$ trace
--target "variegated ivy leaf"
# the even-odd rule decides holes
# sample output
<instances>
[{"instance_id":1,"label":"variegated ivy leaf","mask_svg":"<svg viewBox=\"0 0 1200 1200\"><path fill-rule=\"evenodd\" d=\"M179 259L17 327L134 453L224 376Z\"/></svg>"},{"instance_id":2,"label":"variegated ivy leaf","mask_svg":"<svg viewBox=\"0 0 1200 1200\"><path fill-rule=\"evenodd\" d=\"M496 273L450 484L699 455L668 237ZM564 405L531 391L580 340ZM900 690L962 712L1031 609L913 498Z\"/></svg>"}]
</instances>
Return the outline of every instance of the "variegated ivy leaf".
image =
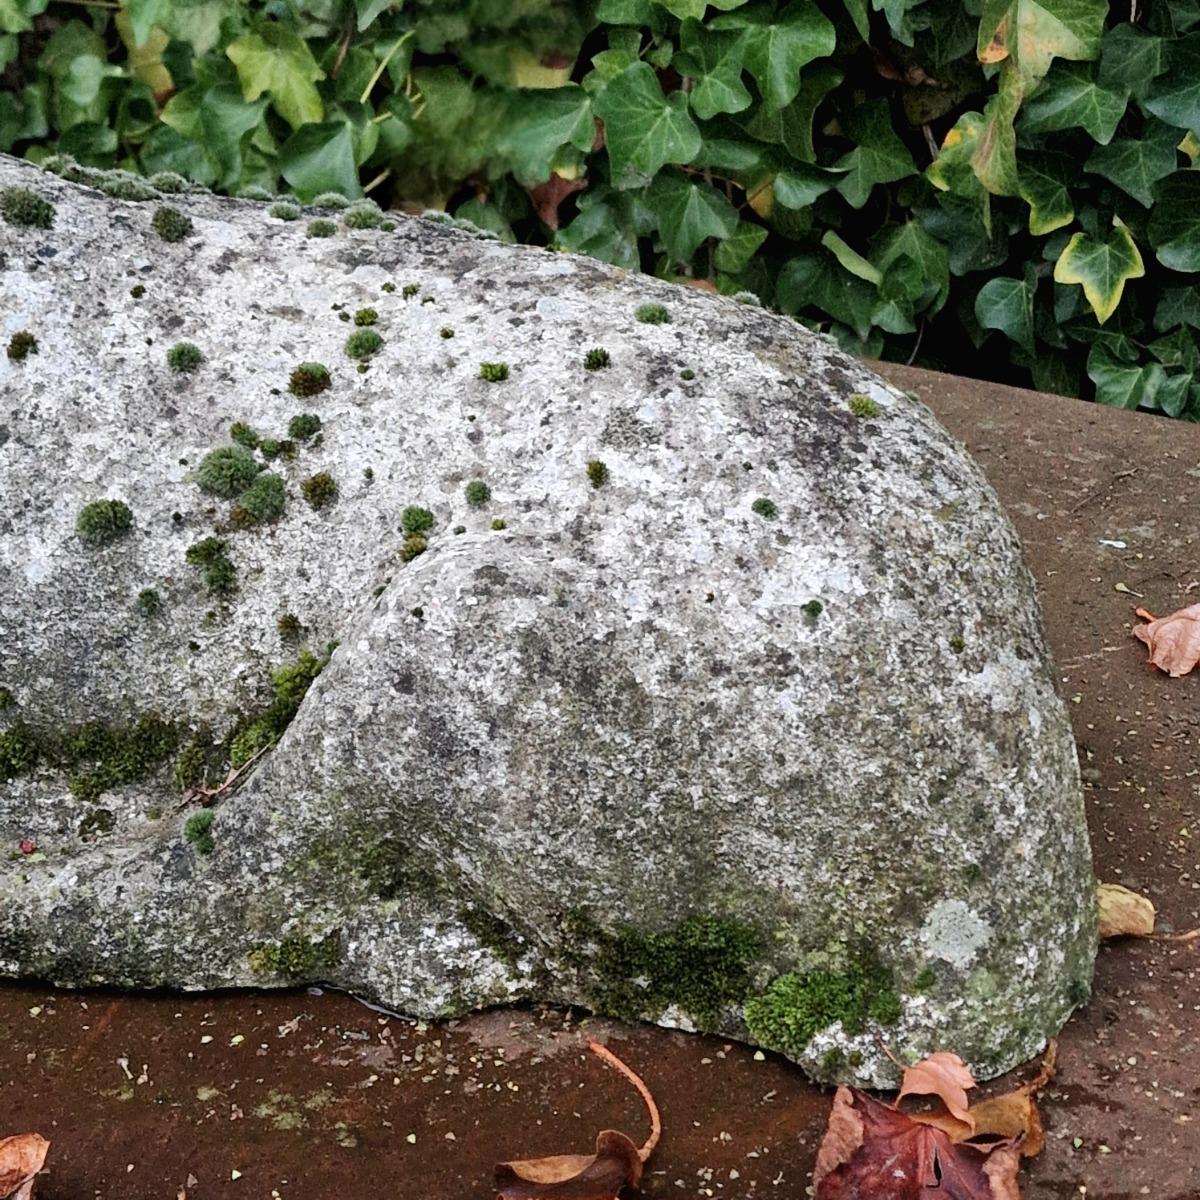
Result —
<instances>
[{"instance_id":1,"label":"variegated ivy leaf","mask_svg":"<svg viewBox=\"0 0 1200 1200\"><path fill-rule=\"evenodd\" d=\"M1045 76L1053 59L1088 60L1097 58L1109 6L1106 0L984 0L979 28L977 48L980 61L986 64L1008 61L1018 75L1023 95Z\"/></svg>"},{"instance_id":2,"label":"variegated ivy leaf","mask_svg":"<svg viewBox=\"0 0 1200 1200\"><path fill-rule=\"evenodd\" d=\"M1142 277L1145 273L1142 257L1128 229L1123 225L1116 225L1106 236L1098 237L1082 232L1073 235L1058 258L1053 273L1057 283L1080 285L1097 321L1102 325L1116 311L1128 280Z\"/></svg>"}]
</instances>

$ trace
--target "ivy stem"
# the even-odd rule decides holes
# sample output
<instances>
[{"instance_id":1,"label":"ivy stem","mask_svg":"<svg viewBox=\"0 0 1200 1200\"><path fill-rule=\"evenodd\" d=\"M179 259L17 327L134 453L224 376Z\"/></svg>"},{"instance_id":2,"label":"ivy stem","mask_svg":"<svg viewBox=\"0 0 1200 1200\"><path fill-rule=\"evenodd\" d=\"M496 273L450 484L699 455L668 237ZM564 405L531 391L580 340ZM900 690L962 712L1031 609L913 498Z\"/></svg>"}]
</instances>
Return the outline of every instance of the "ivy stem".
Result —
<instances>
[{"instance_id":1,"label":"ivy stem","mask_svg":"<svg viewBox=\"0 0 1200 1200\"><path fill-rule=\"evenodd\" d=\"M382 60L366 85L360 99L360 103L366 104L374 87L381 77L389 62L407 40L413 36L413 31L409 30L399 38L393 47Z\"/></svg>"},{"instance_id":2,"label":"ivy stem","mask_svg":"<svg viewBox=\"0 0 1200 1200\"><path fill-rule=\"evenodd\" d=\"M368 193L373 189L383 183L391 175L391 169L387 168L380 173L363 188L364 192Z\"/></svg>"}]
</instances>

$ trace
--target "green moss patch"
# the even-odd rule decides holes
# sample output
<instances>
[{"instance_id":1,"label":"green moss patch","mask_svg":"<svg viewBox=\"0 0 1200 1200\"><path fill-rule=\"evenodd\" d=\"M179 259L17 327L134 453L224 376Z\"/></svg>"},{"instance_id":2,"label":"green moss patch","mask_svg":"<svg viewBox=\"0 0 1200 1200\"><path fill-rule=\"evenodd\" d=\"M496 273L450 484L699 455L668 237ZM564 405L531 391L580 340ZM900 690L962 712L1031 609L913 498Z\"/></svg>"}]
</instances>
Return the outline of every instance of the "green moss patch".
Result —
<instances>
[{"instance_id":1,"label":"green moss patch","mask_svg":"<svg viewBox=\"0 0 1200 1200\"><path fill-rule=\"evenodd\" d=\"M106 499L89 503L79 513L76 520L76 531L81 540L90 547L97 547L109 544L128 533L132 527L132 511L122 500Z\"/></svg>"},{"instance_id":2,"label":"green moss patch","mask_svg":"<svg viewBox=\"0 0 1200 1200\"><path fill-rule=\"evenodd\" d=\"M282 665L272 676L273 701L266 709L245 719L236 729L230 739L230 762L235 767L241 766L261 750L272 747L290 724L310 686L327 663L328 658L318 658L310 651L304 648L293 662Z\"/></svg>"},{"instance_id":3,"label":"green moss patch","mask_svg":"<svg viewBox=\"0 0 1200 1200\"><path fill-rule=\"evenodd\" d=\"M37 336L26 330L13 333L7 347L7 357L13 362L23 362L29 355L38 353Z\"/></svg>"},{"instance_id":4,"label":"green moss patch","mask_svg":"<svg viewBox=\"0 0 1200 1200\"><path fill-rule=\"evenodd\" d=\"M168 206L160 206L155 212L151 221L152 228L164 242L177 243L192 235L194 231L193 223L189 217L175 209Z\"/></svg>"},{"instance_id":5,"label":"green moss patch","mask_svg":"<svg viewBox=\"0 0 1200 1200\"><path fill-rule=\"evenodd\" d=\"M248 953L248 960L251 971L259 977L280 976L292 980L316 978L321 971L336 966L340 957L339 939L336 934L330 934L317 942L298 935L291 935L275 943L260 943L253 946Z\"/></svg>"},{"instance_id":6,"label":"green moss patch","mask_svg":"<svg viewBox=\"0 0 1200 1200\"><path fill-rule=\"evenodd\" d=\"M635 317L638 322L649 324L662 324L671 322L670 313L664 305L656 303L650 303L639 306L635 311Z\"/></svg>"},{"instance_id":7,"label":"green moss patch","mask_svg":"<svg viewBox=\"0 0 1200 1200\"><path fill-rule=\"evenodd\" d=\"M192 844L198 854L205 855L211 854L215 848L215 841L211 832L214 821L214 813L209 809L202 809L191 814L184 823L183 832L185 839Z\"/></svg>"},{"instance_id":8,"label":"green moss patch","mask_svg":"<svg viewBox=\"0 0 1200 1200\"><path fill-rule=\"evenodd\" d=\"M761 938L755 929L735 920L713 917L692 917L665 931L649 931L626 925L612 932L600 929L589 918L575 914L567 923L566 932L582 943L577 965L601 979L596 998L602 1011L629 1019L646 1015L657 1015L670 1006L678 1006L702 1028L716 1028L723 1010L740 1004L751 984L751 968L761 952Z\"/></svg>"},{"instance_id":9,"label":"green moss patch","mask_svg":"<svg viewBox=\"0 0 1200 1200\"><path fill-rule=\"evenodd\" d=\"M894 1024L900 1017L902 1009L890 972L875 961L851 961L841 972L818 969L805 974L784 974L773 980L764 992L747 1000L745 1006L745 1021L754 1039L764 1046L795 1057L800 1056L814 1035L840 1021L844 1032L851 1036L862 1033L869 1019L885 1025Z\"/></svg>"},{"instance_id":10,"label":"green moss patch","mask_svg":"<svg viewBox=\"0 0 1200 1200\"><path fill-rule=\"evenodd\" d=\"M6 188L0 191L0 212L8 223L21 226L46 229L52 228L55 217L55 208L51 203L36 193L24 188Z\"/></svg>"},{"instance_id":11,"label":"green moss patch","mask_svg":"<svg viewBox=\"0 0 1200 1200\"><path fill-rule=\"evenodd\" d=\"M235 499L253 483L259 472L259 465L251 452L244 447L235 445L216 449L204 456L196 471L196 481L204 492L227 499Z\"/></svg>"}]
</instances>

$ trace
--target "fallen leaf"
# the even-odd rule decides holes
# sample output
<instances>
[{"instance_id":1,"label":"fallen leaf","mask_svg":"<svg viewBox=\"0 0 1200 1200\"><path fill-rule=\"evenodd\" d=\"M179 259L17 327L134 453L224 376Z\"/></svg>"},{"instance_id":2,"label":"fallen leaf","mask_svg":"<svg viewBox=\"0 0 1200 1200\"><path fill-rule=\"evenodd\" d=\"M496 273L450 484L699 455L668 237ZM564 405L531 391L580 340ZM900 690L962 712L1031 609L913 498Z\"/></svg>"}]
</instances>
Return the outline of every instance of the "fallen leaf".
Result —
<instances>
[{"instance_id":1,"label":"fallen leaf","mask_svg":"<svg viewBox=\"0 0 1200 1200\"><path fill-rule=\"evenodd\" d=\"M567 179L553 172L548 180L528 189L539 219L553 231L559 228L559 207L571 194L588 188L588 180L584 177Z\"/></svg>"},{"instance_id":2,"label":"fallen leaf","mask_svg":"<svg viewBox=\"0 0 1200 1200\"><path fill-rule=\"evenodd\" d=\"M1131 634L1149 645L1151 663L1174 677L1182 676L1192 670L1200 659L1200 604L1194 604L1162 618L1155 618L1146 609L1138 608L1135 613L1149 624L1134 627Z\"/></svg>"},{"instance_id":3,"label":"fallen leaf","mask_svg":"<svg viewBox=\"0 0 1200 1200\"><path fill-rule=\"evenodd\" d=\"M900 1090L895 1101L896 1106L906 1095L933 1095L941 1099L951 1117L963 1127L965 1137L975 1131L966 1090L975 1087L973 1076L961 1058L950 1052L938 1051L905 1070Z\"/></svg>"},{"instance_id":4,"label":"fallen leaf","mask_svg":"<svg viewBox=\"0 0 1200 1200\"><path fill-rule=\"evenodd\" d=\"M640 1149L624 1133L606 1129L597 1136L595 1153L590 1155L568 1154L499 1163L495 1169L497 1200L615 1200L623 1188L637 1186L642 1174L642 1165L649 1157L661 1136L661 1122L657 1107L648 1088L638 1075L603 1045L590 1041L589 1049L618 1070L635 1086L647 1107L651 1124L650 1135Z\"/></svg>"},{"instance_id":5,"label":"fallen leaf","mask_svg":"<svg viewBox=\"0 0 1200 1200\"><path fill-rule=\"evenodd\" d=\"M50 1145L49 1141L36 1134L22 1134L0 1140L0 1199L5 1200L31 1200L33 1193L33 1182L36 1175L42 1168Z\"/></svg>"},{"instance_id":6,"label":"fallen leaf","mask_svg":"<svg viewBox=\"0 0 1200 1200\"><path fill-rule=\"evenodd\" d=\"M838 1088L828 1129L820 1150L813 1178L816 1200L927 1200L934 1188L940 1200L1020 1200L1016 1179L1019 1157L1015 1142L1007 1140L987 1146L956 1142L943 1130L918 1121L854 1088Z\"/></svg>"},{"instance_id":7,"label":"fallen leaf","mask_svg":"<svg viewBox=\"0 0 1200 1200\"><path fill-rule=\"evenodd\" d=\"M1041 1068L1037 1076L1013 1091L976 1103L970 1110L975 1126L975 1140L991 1137L1019 1140L1020 1155L1024 1158L1034 1157L1042 1152L1045 1143L1044 1130L1035 1097L1055 1075L1058 1043L1051 1039L1043 1056Z\"/></svg>"},{"instance_id":8,"label":"fallen leaf","mask_svg":"<svg viewBox=\"0 0 1200 1200\"><path fill-rule=\"evenodd\" d=\"M1097 904L1099 919L1099 937L1103 939L1124 936L1144 937L1153 934L1156 913L1153 904L1145 897L1121 885L1113 884L1099 884L1097 890Z\"/></svg>"}]
</instances>

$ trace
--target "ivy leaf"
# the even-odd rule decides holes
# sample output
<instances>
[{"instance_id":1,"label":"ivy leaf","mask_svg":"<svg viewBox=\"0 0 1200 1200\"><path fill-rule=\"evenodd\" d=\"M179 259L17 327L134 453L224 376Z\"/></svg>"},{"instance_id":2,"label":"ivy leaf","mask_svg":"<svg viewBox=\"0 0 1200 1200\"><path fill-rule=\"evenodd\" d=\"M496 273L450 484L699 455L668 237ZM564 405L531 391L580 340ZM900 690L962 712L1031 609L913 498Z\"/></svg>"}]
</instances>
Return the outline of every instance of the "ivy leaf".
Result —
<instances>
[{"instance_id":1,"label":"ivy leaf","mask_svg":"<svg viewBox=\"0 0 1200 1200\"><path fill-rule=\"evenodd\" d=\"M1001 72L999 92L989 100L985 108L983 121L971 163L977 177L989 193L996 195L1016 195L1020 187L1016 155L1016 132L1013 123L1019 109L1022 97L1020 78L1015 70L1006 65Z\"/></svg>"},{"instance_id":2,"label":"ivy leaf","mask_svg":"<svg viewBox=\"0 0 1200 1200\"><path fill-rule=\"evenodd\" d=\"M753 222L739 221L733 233L719 243L714 254L714 265L718 271L736 275L744 270L767 236L767 229Z\"/></svg>"},{"instance_id":3,"label":"ivy leaf","mask_svg":"<svg viewBox=\"0 0 1200 1200\"><path fill-rule=\"evenodd\" d=\"M781 109L773 109L762 104L756 106L743 118L745 131L752 138L783 145L793 157L805 162L814 162L816 157L812 128L815 111L826 95L842 81L843 74L826 61L814 62L802 75L799 92L793 102Z\"/></svg>"},{"instance_id":4,"label":"ivy leaf","mask_svg":"<svg viewBox=\"0 0 1200 1200\"><path fill-rule=\"evenodd\" d=\"M1019 194L1030 207L1028 230L1035 235L1045 235L1070 224L1074 219L1075 213L1068 182L1077 175L1077 162L1062 154L1038 154L1030 152L1021 156L1018 168Z\"/></svg>"},{"instance_id":5,"label":"ivy leaf","mask_svg":"<svg viewBox=\"0 0 1200 1200\"><path fill-rule=\"evenodd\" d=\"M977 49L979 60L987 65L1009 60L1019 77L1023 95L1047 74L1053 57L1074 60L1090 60L1098 57L1108 6L1107 0L984 0L978 34Z\"/></svg>"},{"instance_id":6,"label":"ivy leaf","mask_svg":"<svg viewBox=\"0 0 1200 1200\"><path fill-rule=\"evenodd\" d=\"M687 263L699 245L709 237L726 238L733 234L738 224L737 211L724 194L708 184L689 179L673 170L658 175L644 197L647 207L656 214L660 233L669 254L678 262Z\"/></svg>"},{"instance_id":7,"label":"ivy leaf","mask_svg":"<svg viewBox=\"0 0 1200 1200\"><path fill-rule=\"evenodd\" d=\"M1107 30L1102 40L1099 64L1099 81L1106 86L1123 86L1129 88L1133 95L1141 101L1154 78L1167 66L1164 39L1146 33L1129 23L1121 23Z\"/></svg>"},{"instance_id":8,"label":"ivy leaf","mask_svg":"<svg viewBox=\"0 0 1200 1200\"><path fill-rule=\"evenodd\" d=\"M1096 83L1096 65L1084 63L1058 63L1053 67L1042 84L1026 103L1021 122L1021 133L1025 135L1057 131L1077 127L1083 127L1097 143L1105 145L1111 140L1128 104L1130 90L1121 84L1113 89Z\"/></svg>"},{"instance_id":9,"label":"ivy leaf","mask_svg":"<svg viewBox=\"0 0 1200 1200\"><path fill-rule=\"evenodd\" d=\"M883 276L882 294L890 296L899 293L924 308L936 313L945 303L950 293L949 255L945 245L929 234L918 222L910 220L886 234L874 248L871 259Z\"/></svg>"},{"instance_id":10,"label":"ivy leaf","mask_svg":"<svg viewBox=\"0 0 1200 1200\"><path fill-rule=\"evenodd\" d=\"M988 281L977 294L974 307L976 318L982 327L1000 331L1032 355L1035 351L1033 316L1034 290L1029 281L1006 277L997 277Z\"/></svg>"},{"instance_id":11,"label":"ivy leaf","mask_svg":"<svg viewBox=\"0 0 1200 1200\"><path fill-rule=\"evenodd\" d=\"M1080 284L1099 324L1104 324L1120 304L1126 280L1143 277L1145 270L1140 253L1127 228L1118 224L1106 236L1100 237L1077 231L1071 238L1057 260L1054 271L1054 281L1064 284Z\"/></svg>"},{"instance_id":12,"label":"ivy leaf","mask_svg":"<svg viewBox=\"0 0 1200 1200\"><path fill-rule=\"evenodd\" d=\"M1190 272L1200 271L1200 171L1188 169L1176 172L1159 182L1154 188L1154 202L1148 228L1148 235L1160 263L1175 270Z\"/></svg>"},{"instance_id":13,"label":"ivy leaf","mask_svg":"<svg viewBox=\"0 0 1200 1200\"><path fill-rule=\"evenodd\" d=\"M632 270L639 269L638 229L633 196L607 187L601 187L584 193L579 201L577 214L570 224L558 231L554 243L557 248L590 256Z\"/></svg>"},{"instance_id":14,"label":"ivy leaf","mask_svg":"<svg viewBox=\"0 0 1200 1200\"><path fill-rule=\"evenodd\" d=\"M1159 333L1187 324L1200 331L1200 289L1193 287L1166 288L1161 294L1154 314L1153 327Z\"/></svg>"},{"instance_id":15,"label":"ivy leaf","mask_svg":"<svg viewBox=\"0 0 1200 1200\"><path fill-rule=\"evenodd\" d=\"M834 230L826 230L821 239L821 244L832 253L844 269L853 275L877 287L882 281L883 276L879 268L855 251Z\"/></svg>"},{"instance_id":16,"label":"ivy leaf","mask_svg":"<svg viewBox=\"0 0 1200 1200\"><path fill-rule=\"evenodd\" d=\"M1179 137L1178 130L1149 117L1140 139L1120 139L1093 151L1085 165L1087 170L1104 177L1149 209L1154 202L1154 185L1174 172L1178 167L1177 144Z\"/></svg>"},{"instance_id":17,"label":"ivy leaf","mask_svg":"<svg viewBox=\"0 0 1200 1200\"><path fill-rule=\"evenodd\" d=\"M642 61L628 67L611 81L595 102L595 110L605 123L605 134L614 185L622 188L645 186L666 163L687 163L699 153L702 142L700 133L689 115L687 96L677 91L665 97L653 68Z\"/></svg>"},{"instance_id":18,"label":"ivy leaf","mask_svg":"<svg viewBox=\"0 0 1200 1200\"><path fill-rule=\"evenodd\" d=\"M517 179L524 186L535 186L549 178L557 152L566 144L582 151L590 150L595 139L595 124L591 110L591 98L580 85L571 85L563 88L513 92L509 99L505 120L500 129L495 149L508 160Z\"/></svg>"},{"instance_id":19,"label":"ivy leaf","mask_svg":"<svg viewBox=\"0 0 1200 1200\"><path fill-rule=\"evenodd\" d=\"M808 163L799 162L794 164L791 168L779 171L773 181L773 198L786 208L797 209L808 207L821 195L833 188L838 182L837 174Z\"/></svg>"},{"instance_id":20,"label":"ivy leaf","mask_svg":"<svg viewBox=\"0 0 1200 1200\"><path fill-rule=\"evenodd\" d=\"M307 43L294 32L275 22L264 22L257 33L245 34L229 44L225 53L236 67L246 101L254 101L265 92L270 92L273 107L295 130L304 124L322 121L324 108L314 83L326 76L313 57Z\"/></svg>"},{"instance_id":21,"label":"ivy leaf","mask_svg":"<svg viewBox=\"0 0 1200 1200\"><path fill-rule=\"evenodd\" d=\"M233 0L173 0L166 12L160 19L161 25L174 41L188 43L197 56L203 56L220 41L222 23L232 12Z\"/></svg>"},{"instance_id":22,"label":"ivy leaf","mask_svg":"<svg viewBox=\"0 0 1200 1200\"><path fill-rule=\"evenodd\" d=\"M1087 360L1087 373L1096 386L1096 401L1111 406L1126 409L1135 409L1140 406L1153 407L1158 393L1167 378L1161 364L1151 363L1141 367L1117 361L1102 343L1092 347Z\"/></svg>"},{"instance_id":23,"label":"ivy leaf","mask_svg":"<svg viewBox=\"0 0 1200 1200\"><path fill-rule=\"evenodd\" d=\"M654 3L664 8L679 19L699 19L703 17L708 6L726 11L737 8L745 4L747 0L654 0Z\"/></svg>"},{"instance_id":24,"label":"ivy leaf","mask_svg":"<svg viewBox=\"0 0 1200 1200\"><path fill-rule=\"evenodd\" d=\"M874 287L844 271L834 257L823 249L793 256L781 270L776 287L776 302L782 311L795 315L810 307L817 308L853 330L861 341L865 341L871 330L873 316L878 304L878 296Z\"/></svg>"},{"instance_id":25,"label":"ivy leaf","mask_svg":"<svg viewBox=\"0 0 1200 1200\"><path fill-rule=\"evenodd\" d=\"M372 25L379 15L391 7L394 0L355 0L356 18L356 25L358 32L362 32Z\"/></svg>"},{"instance_id":26,"label":"ivy leaf","mask_svg":"<svg viewBox=\"0 0 1200 1200\"><path fill-rule=\"evenodd\" d=\"M353 136L348 123L338 121L303 126L290 136L279 151L280 171L301 200L306 202L324 191L335 191L351 198L362 196L355 156Z\"/></svg>"},{"instance_id":27,"label":"ivy leaf","mask_svg":"<svg viewBox=\"0 0 1200 1200\"><path fill-rule=\"evenodd\" d=\"M1183 38L1169 46L1168 69L1152 81L1142 101L1144 108L1170 125L1191 130L1200 129L1200 32Z\"/></svg>"},{"instance_id":28,"label":"ivy leaf","mask_svg":"<svg viewBox=\"0 0 1200 1200\"><path fill-rule=\"evenodd\" d=\"M869 17L866 0L843 0L843 6L850 17L859 36L864 43L869 43L870 37Z\"/></svg>"},{"instance_id":29,"label":"ivy leaf","mask_svg":"<svg viewBox=\"0 0 1200 1200\"><path fill-rule=\"evenodd\" d=\"M916 173L910 153L893 128L887 102L880 99L862 104L850 113L843 124L845 135L858 145L837 162L834 167L848 172L837 187L853 209L863 208L875 184L891 182Z\"/></svg>"},{"instance_id":30,"label":"ivy leaf","mask_svg":"<svg viewBox=\"0 0 1200 1200\"><path fill-rule=\"evenodd\" d=\"M739 33L710 31L695 20L686 20L682 25L680 37L681 51L675 58L675 69L696 81L690 96L691 107L701 119L707 120L720 113L735 113L745 110L752 102L751 94L742 82L744 47L743 38Z\"/></svg>"},{"instance_id":31,"label":"ivy leaf","mask_svg":"<svg viewBox=\"0 0 1200 1200\"><path fill-rule=\"evenodd\" d=\"M47 8L48 0L0 0L0 32L19 33L33 29L33 17L40 15Z\"/></svg>"},{"instance_id":32,"label":"ivy leaf","mask_svg":"<svg viewBox=\"0 0 1200 1200\"><path fill-rule=\"evenodd\" d=\"M715 18L710 25L715 30L742 30L745 66L755 79L769 108L781 109L793 101L799 92L801 68L813 60L831 55L836 47L835 28L811 0L796 0L773 19L770 6L758 5L732 16Z\"/></svg>"},{"instance_id":33,"label":"ivy leaf","mask_svg":"<svg viewBox=\"0 0 1200 1200\"><path fill-rule=\"evenodd\" d=\"M127 0L127 12L131 23L135 46L141 46L148 40L152 28L162 20L171 5L171 0Z\"/></svg>"}]
</instances>

